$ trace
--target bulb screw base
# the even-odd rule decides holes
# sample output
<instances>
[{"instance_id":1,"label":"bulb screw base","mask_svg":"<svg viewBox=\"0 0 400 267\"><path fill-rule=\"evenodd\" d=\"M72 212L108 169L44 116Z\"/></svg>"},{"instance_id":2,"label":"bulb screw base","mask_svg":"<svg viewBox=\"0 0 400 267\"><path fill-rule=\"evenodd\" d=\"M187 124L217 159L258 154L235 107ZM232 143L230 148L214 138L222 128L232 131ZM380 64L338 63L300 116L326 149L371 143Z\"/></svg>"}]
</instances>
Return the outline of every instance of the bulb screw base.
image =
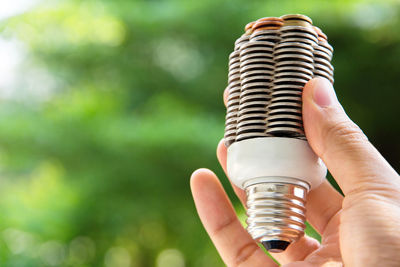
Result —
<instances>
[{"instance_id":1,"label":"bulb screw base","mask_svg":"<svg viewBox=\"0 0 400 267\"><path fill-rule=\"evenodd\" d=\"M304 235L305 223L305 208L306 196L309 189L308 184L296 179L290 179L294 183L272 182L267 182L252 184L245 187L247 198L247 230L255 241L262 243L267 250L275 253L284 251L291 243L297 240Z\"/></svg>"}]
</instances>

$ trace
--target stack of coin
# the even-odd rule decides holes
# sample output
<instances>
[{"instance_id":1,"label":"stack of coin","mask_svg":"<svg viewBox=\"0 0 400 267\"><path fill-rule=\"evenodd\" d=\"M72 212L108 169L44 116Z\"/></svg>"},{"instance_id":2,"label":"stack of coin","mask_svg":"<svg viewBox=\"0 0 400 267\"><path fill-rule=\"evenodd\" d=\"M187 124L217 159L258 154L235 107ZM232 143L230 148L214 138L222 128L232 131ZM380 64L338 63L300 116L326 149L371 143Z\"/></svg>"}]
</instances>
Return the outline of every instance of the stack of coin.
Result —
<instances>
[{"instance_id":1,"label":"stack of coin","mask_svg":"<svg viewBox=\"0 0 400 267\"><path fill-rule=\"evenodd\" d=\"M240 71L241 89L239 109L239 114L237 128L237 136L236 141L244 140L249 138L262 137L266 137L266 126L265 122L266 116L265 108L271 99L270 85L272 81L274 72L273 50L278 39L278 33L279 27L283 25L282 19L269 18L265 18L257 21L252 27L252 33L248 42L244 44L240 47Z\"/></svg>"},{"instance_id":2,"label":"stack of coin","mask_svg":"<svg viewBox=\"0 0 400 267\"><path fill-rule=\"evenodd\" d=\"M249 41L249 35L254 22L252 22L247 24L245 28L245 33L241 37L236 40L235 45L235 50L230 54L229 59L228 89L229 94L228 98L227 107L227 112L225 126L225 135L224 137L226 145L228 146L236 140L237 132L237 122L238 116L240 95L241 91L240 70L240 47Z\"/></svg>"},{"instance_id":3,"label":"stack of coin","mask_svg":"<svg viewBox=\"0 0 400 267\"><path fill-rule=\"evenodd\" d=\"M333 48L328 44L326 35L318 28L312 25L311 19L303 15L286 15L278 18L274 17L262 18L246 25L245 32L235 43L235 49L230 55L229 59L228 98L225 134L225 144L228 146L234 142L252 138L273 136L290 137L305 139L302 118L302 102L301 97L303 88L306 82L316 76L325 77L333 83L333 68L330 63L332 56Z\"/></svg>"},{"instance_id":4,"label":"stack of coin","mask_svg":"<svg viewBox=\"0 0 400 267\"><path fill-rule=\"evenodd\" d=\"M273 95L271 102L268 106L267 127L267 133L273 136L281 136L300 137L304 136L302 120L302 106L301 93L304 86L313 76L313 49L317 42L317 35L312 27L312 21L308 17L300 15L286 15L282 17L284 24L280 29L280 41L276 44L274 52L275 71L274 76L274 83L272 87Z\"/></svg>"},{"instance_id":5,"label":"stack of coin","mask_svg":"<svg viewBox=\"0 0 400 267\"><path fill-rule=\"evenodd\" d=\"M327 78L332 84L334 80L333 77L333 67L330 63L332 58L333 50L332 46L327 42L327 37L319 28L314 26L314 28L318 35L318 41L314 49L314 75L317 76Z\"/></svg>"}]
</instances>

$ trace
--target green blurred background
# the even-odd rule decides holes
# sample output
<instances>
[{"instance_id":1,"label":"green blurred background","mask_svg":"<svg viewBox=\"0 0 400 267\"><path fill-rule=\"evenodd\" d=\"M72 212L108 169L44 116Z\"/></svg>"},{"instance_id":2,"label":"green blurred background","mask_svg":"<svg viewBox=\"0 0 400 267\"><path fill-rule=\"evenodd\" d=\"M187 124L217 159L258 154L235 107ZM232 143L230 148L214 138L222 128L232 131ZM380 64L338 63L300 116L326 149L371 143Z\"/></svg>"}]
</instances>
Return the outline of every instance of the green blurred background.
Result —
<instances>
[{"instance_id":1,"label":"green blurred background","mask_svg":"<svg viewBox=\"0 0 400 267\"><path fill-rule=\"evenodd\" d=\"M197 167L210 167L220 176L242 219L243 212L216 160L215 148L223 134L225 110L222 101L222 93L227 81L227 59L236 38L241 34L246 23L264 16L278 16L288 13L308 14L327 35L334 48L335 85L338 96L351 117L364 131L373 143L397 170L400 166L399 124L400 34L400 4L396 1L255 1L223 0L105 1L75 0L53 1L16 0L0 3L0 266L96 266L119 267L137 266L178 267L224 266L198 219L189 189L189 176Z\"/></svg>"}]
</instances>

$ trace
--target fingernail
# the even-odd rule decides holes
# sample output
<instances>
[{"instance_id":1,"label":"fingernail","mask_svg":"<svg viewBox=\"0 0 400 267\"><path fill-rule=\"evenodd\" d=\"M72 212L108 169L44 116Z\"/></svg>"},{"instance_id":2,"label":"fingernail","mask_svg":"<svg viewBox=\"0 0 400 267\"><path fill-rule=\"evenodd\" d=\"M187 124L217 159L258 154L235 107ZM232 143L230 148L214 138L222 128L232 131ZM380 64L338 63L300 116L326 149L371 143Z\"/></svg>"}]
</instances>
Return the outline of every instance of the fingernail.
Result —
<instances>
[{"instance_id":1,"label":"fingernail","mask_svg":"<svg viewBox=\"0 0 400 267\"><path fill-rule=\"evenodd\" d=\"M313 100L318 106L323 107L327 107L331 105L336 97L334 90L332 86L328 80L321 78L317 78L314 82L314 87Z\"/></svg>"}]
</instances>

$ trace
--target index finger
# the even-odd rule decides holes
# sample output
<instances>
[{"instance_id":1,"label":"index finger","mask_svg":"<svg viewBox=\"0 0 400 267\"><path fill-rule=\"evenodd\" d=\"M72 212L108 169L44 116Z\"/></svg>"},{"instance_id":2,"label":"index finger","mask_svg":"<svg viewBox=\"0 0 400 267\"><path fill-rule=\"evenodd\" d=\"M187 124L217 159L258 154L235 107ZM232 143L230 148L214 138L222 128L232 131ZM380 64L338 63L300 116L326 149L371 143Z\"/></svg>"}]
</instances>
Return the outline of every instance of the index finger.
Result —
<instances>
[{"instance_id":1,"label":"index finger","mask_svg":"<svg viewBox=\"0 0 400 267\"><path fill-rule=\"evenodd\" d=\"M206 230L227 266L250 266L254 267L263 266L277 266L272 259L267 256L251 237L243 227L237 217L234 209L217 177L210 170L200 169L193 173L191 179L191 188L196 207L200 218Z\"/></svg>"}]
</instances>

